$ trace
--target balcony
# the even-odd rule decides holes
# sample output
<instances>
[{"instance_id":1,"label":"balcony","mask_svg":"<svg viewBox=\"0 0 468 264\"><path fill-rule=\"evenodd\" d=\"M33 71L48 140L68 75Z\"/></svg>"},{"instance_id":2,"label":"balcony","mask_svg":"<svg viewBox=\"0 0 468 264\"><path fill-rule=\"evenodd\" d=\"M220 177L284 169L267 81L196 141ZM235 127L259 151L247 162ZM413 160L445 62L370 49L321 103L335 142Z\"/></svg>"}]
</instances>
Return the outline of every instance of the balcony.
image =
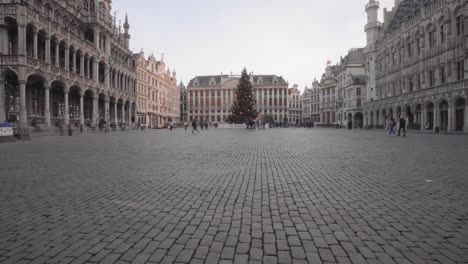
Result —
<instances>
[{"instance_id":1,"label":"balcony","mask_svg":"<svg viewBox=\"0 0 468 264\"><path fill-rule=\"evenodd\" d=\"M0 58L0 65L9 66L13 66L18 64L18 56L16 55L1 55Z\"/></svg>"},{"instance_id":2,"label":"balcony","mask_svg":"<svg viewBox=\"0 0 468 264\"><path fill-rule=\"evenodd\" d=\"M373 28L376 27L381 27L381 23L377 21L376 22L372 22L365 25L365 31L369 31L368 30Z\"/></svg>"},{"instance_id":3,"label":"balcony","mask_svg":"<svg viewBox=\"0 0 468 264\"><path fill-rule=\"evenodd\" d=\"M379 8L380 5L378 1L377 1L370 3L366 4L365 9L366 11L371 8Z\"/></svg>"}]
</instances>

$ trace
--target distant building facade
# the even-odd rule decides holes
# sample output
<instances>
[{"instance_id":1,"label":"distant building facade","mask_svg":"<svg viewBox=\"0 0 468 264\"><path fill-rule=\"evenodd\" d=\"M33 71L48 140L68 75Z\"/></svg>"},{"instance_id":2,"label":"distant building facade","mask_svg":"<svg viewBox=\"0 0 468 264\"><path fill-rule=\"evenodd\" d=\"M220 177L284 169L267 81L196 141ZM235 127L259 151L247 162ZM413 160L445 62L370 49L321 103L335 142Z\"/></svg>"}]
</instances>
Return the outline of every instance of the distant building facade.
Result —
<instances>
[{"instance_id":1,"label":"distant building facade","mask_svg":"<svg viewBox=\"0 0 468 264\"><path fill-rule=\"evenodd\" d=\"M180 94L180 114L181 116L179 121L183 123L188 122L188 118L187 99L187 89L182 82L179 84Z\"/></svg>"},{"instance_id":2,"label":"distant building facade","mask_svg":"<svg viewBox=\"0 0 468 264\"><path fill-rule=\"evenodd\" d=\"M319 86L320 94L320 125L325 126L330 126L336 124L336 110L337 112L336 103L337 81L336 77L337 75L337 66L327 66L324 73L321 78Z\"/></svg>"},{"instance_id":3,"label":"distant building facade","mask_svg":"<svg viewBox=\"0 0 468 264\"><path fill-rule=\"evenodd\" d=\"M162 58L159 62L152 54L147 58L142 50L140 53L133 55L133 65L137 75L138 82L137 89L138 111L138 121L140 125L150 128L161 128L170 121L179 121L180 117L180 91L177 84L176 73L171 73L169 69L166 69L166 64Z\"/></svg>"},{"instance_id":4,"label":"distant building facade","mask_svg":"<svg viewBox=\"0 0 468 264\"><path fill-rule=\"evenodd\" d=\"M366 57L366 70L369 79L367 87L368 101L365 106L365 125L372 127L386 127L390 118L398 119L402 117L407 119L408 128L421 130L455 132L468 132L468 22L467 18L468 10L468 1L432 0L415 0L395 1L396 5L391 11L384 11L384 23L380 23L377 19L379 4L376 0L369 0L366 9L368 20L366 27L367 39L367 45L364 52Z\"/></svg>"},{"instance_id":5,"label":"distant building facade","mask_svg":"<svg viewBox=\"0 0 468 264\"><path fill-rule=\"evenodd\" d=\"M312 106L313 108L312 99L312 89L305 87L304 91L302 95L302 122L306 124L312 123L313 118L312 117Z\"/></svg>"},{"instance_id":6,"label":"distant building facade","mask_svg":"<svg viewBox=\"0 0 468 264\"><path fill-rule=\"evenodd\" d=\"M197 76L190 81L187 88L187 110L188 120L191 121L196 117L199 121L215 123L214 122L222 123L226 122L228 116L232 114L231 110L235 97L235 93L240 76L224 75L215 75L211 76ZM256 106L260 118L266 115L271 115L276 122L287 122L288 118L288 84L282 77L274 75L251 75L251 81L253 85L254 97L257 103Z\"/></svg>"},{"instance_id":7,"label":"distant building facade","mask_svg":"<svg viewBox=\"0 0 468 264\"><path fill-rule=\"evenodd\" d=\"M288 89L288 121L290 125L298 125L302 123L303 122L302 118L303 114L303 98L299 89L298 90L298 85L294 85L293 88Z\"/></svg>"},{"instance_id":8,"label":"distant building facade","mask_svg":"<svg viewBox=\"0 0 468 264\"><path fill-rule=\"evenodd\" d=\"M321 122L321 117L320 110L321 112L320 105L321 100L320 98L321 94L319 86L319 83L316 79L312 84L312 90L311 88L310 93L312 108L312 121L314 124L320 124Z\"/></svg>"}]
</instances>

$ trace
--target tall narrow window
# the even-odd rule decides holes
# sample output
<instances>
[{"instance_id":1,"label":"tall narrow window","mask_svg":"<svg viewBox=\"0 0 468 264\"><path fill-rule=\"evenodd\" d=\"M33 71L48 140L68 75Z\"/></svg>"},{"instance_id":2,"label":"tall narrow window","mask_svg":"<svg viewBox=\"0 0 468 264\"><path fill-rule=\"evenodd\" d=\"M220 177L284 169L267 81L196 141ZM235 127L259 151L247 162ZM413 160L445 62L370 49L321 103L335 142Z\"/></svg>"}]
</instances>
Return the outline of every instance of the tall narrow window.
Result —
<instances>
[{"instance_id":1,"label":"tall narrow window","mask_svg":"<svg viewBox=\"0 0 468 264\"><path fill-rule=\"evenodd\" d=\"M445 84L446 83L446 79L445 66L441 66L443 67L440 67L439 71L440 75L440 78L441 84Z\"/></svg>"},{"instance_id":2,"label":"tall narrow window","mask_svg":"<svg viewBox=\"0 0 468 264\"><path fill-rule=\"evenodd\" d=\"M456 17L456 32L457 36L461 36L463 33L463 23L462 16L460 15Z\"/></svg>"},{"instance_id":3,"label":"tall narrow window","mask_svg":"<svg viewBox=\"0 0 468 264\"><path fill-rule=\"evenodd\" d=\"M430 70L429 72L428 70L429 86L432 87L433 87L435 83L435 81L434 70Z\"/></svg>"},{"instance_id":4,"label":"tall narrow window","mask_svg":"<svg viewBox=\"0 0 468 264\"><path fill-rule=\"evenodd\" d=\"M408 80L408 82L409 92L413 92L414 88L413 79L411 76Z\"/></svg>"},{"instance_id":5,"label":"tall narrow window","mask_svg":"<svg viewBox=\"0 0 468 264\"><path fill-rule=\"evenodd\" d=\"M440 28L440 36L441 44L444 44L446 39L445 30L445 25L441 25Z\"/></svg>"},{"instance_id":6,"label":"tall narrow window","mask_svg":"<svg viewBox=\"0 0 468 264\"><path fill-rule=\"evenodd\" d=\"M463 60L456 63L456 76L458 81L464 79L464 62Z\"/></svg>"},{"instance_id":7,"label":"tall narrow window","mask_svg":"<svg viewBox=\"0 0 468 264\"><path fill-rule=\"evenodd\" d=\"M407 44L407 49L408 57L411 58L412 56L412 43L411 42Z\"/></svg>"},{"instance_id":8,"label":"tall narrow window","mask_svg":"<svg viewBox=\"0 0 468 264\"><path fill-rule=\"evenodd\" d=\"M429 31L429 48L432 49L435 47L436 43L436 36L435 31L431 31L430 33Z\"/></svg>"}]
</instances>

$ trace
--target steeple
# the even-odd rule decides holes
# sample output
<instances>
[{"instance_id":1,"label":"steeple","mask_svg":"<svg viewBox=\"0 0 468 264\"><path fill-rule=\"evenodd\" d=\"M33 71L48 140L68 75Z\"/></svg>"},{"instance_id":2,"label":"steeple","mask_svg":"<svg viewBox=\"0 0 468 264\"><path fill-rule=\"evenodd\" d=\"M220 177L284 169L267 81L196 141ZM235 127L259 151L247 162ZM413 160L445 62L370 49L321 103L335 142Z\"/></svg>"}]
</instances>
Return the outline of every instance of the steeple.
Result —
<instances>
[{"instance_id":1,"label":"steeple","mask_svg":"<svg viewBox=\"0 0 468 264\"><path fill-rule=\"evenodd\" d=\"M124 35L123 35L125 43L125 46L128 50L129 46L130 37L129 30L130 26L128 20L128 14L126 14L125 17L125 21L123 27L124 25Z\"/></svg>"},{"instance_id":2,"label":"steeple","mask_svg":"<svg viewBox=\"0 0 468 264\"><path fill-rule=\"evenodd\" d=\"M369 3L365 6L365 10L367 14L367 23L365 26L365 30L367 37L367 44L364 49L364 53L366 61L366 70L368 74L368 79L366 83L367 97L367 101L373 101L376 97L376 58L375 60L376 54L375 44L377 43L379 36L379 32L381 29L381 24L378 20L379 2L373 0L369 0Z\"/></svg>"}]
</instances>

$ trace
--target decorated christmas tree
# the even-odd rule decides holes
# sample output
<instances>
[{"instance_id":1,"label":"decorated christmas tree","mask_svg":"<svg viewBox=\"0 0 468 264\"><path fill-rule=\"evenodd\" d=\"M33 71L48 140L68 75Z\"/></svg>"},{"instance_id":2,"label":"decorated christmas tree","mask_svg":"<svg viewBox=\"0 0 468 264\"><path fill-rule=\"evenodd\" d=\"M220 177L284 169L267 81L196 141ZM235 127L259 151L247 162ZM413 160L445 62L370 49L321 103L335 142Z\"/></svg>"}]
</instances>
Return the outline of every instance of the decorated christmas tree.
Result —
<instances>
[{"instance_id":1,"label":"decorated christmas tree","mask_svg":"<svg viewBox=\"0 0 468 264\"><path fill-rule=\"evenodd\" d=\"M242 75L237 86L237 89L235 93L235 99L232 108L232 115L227 119L231 122L239 124L244 123L257 117L256 102L254 98L253 91L252 83L250 81L250 77L248 74L246 69L242 70Z\"/></svg>"}]
</instances>

